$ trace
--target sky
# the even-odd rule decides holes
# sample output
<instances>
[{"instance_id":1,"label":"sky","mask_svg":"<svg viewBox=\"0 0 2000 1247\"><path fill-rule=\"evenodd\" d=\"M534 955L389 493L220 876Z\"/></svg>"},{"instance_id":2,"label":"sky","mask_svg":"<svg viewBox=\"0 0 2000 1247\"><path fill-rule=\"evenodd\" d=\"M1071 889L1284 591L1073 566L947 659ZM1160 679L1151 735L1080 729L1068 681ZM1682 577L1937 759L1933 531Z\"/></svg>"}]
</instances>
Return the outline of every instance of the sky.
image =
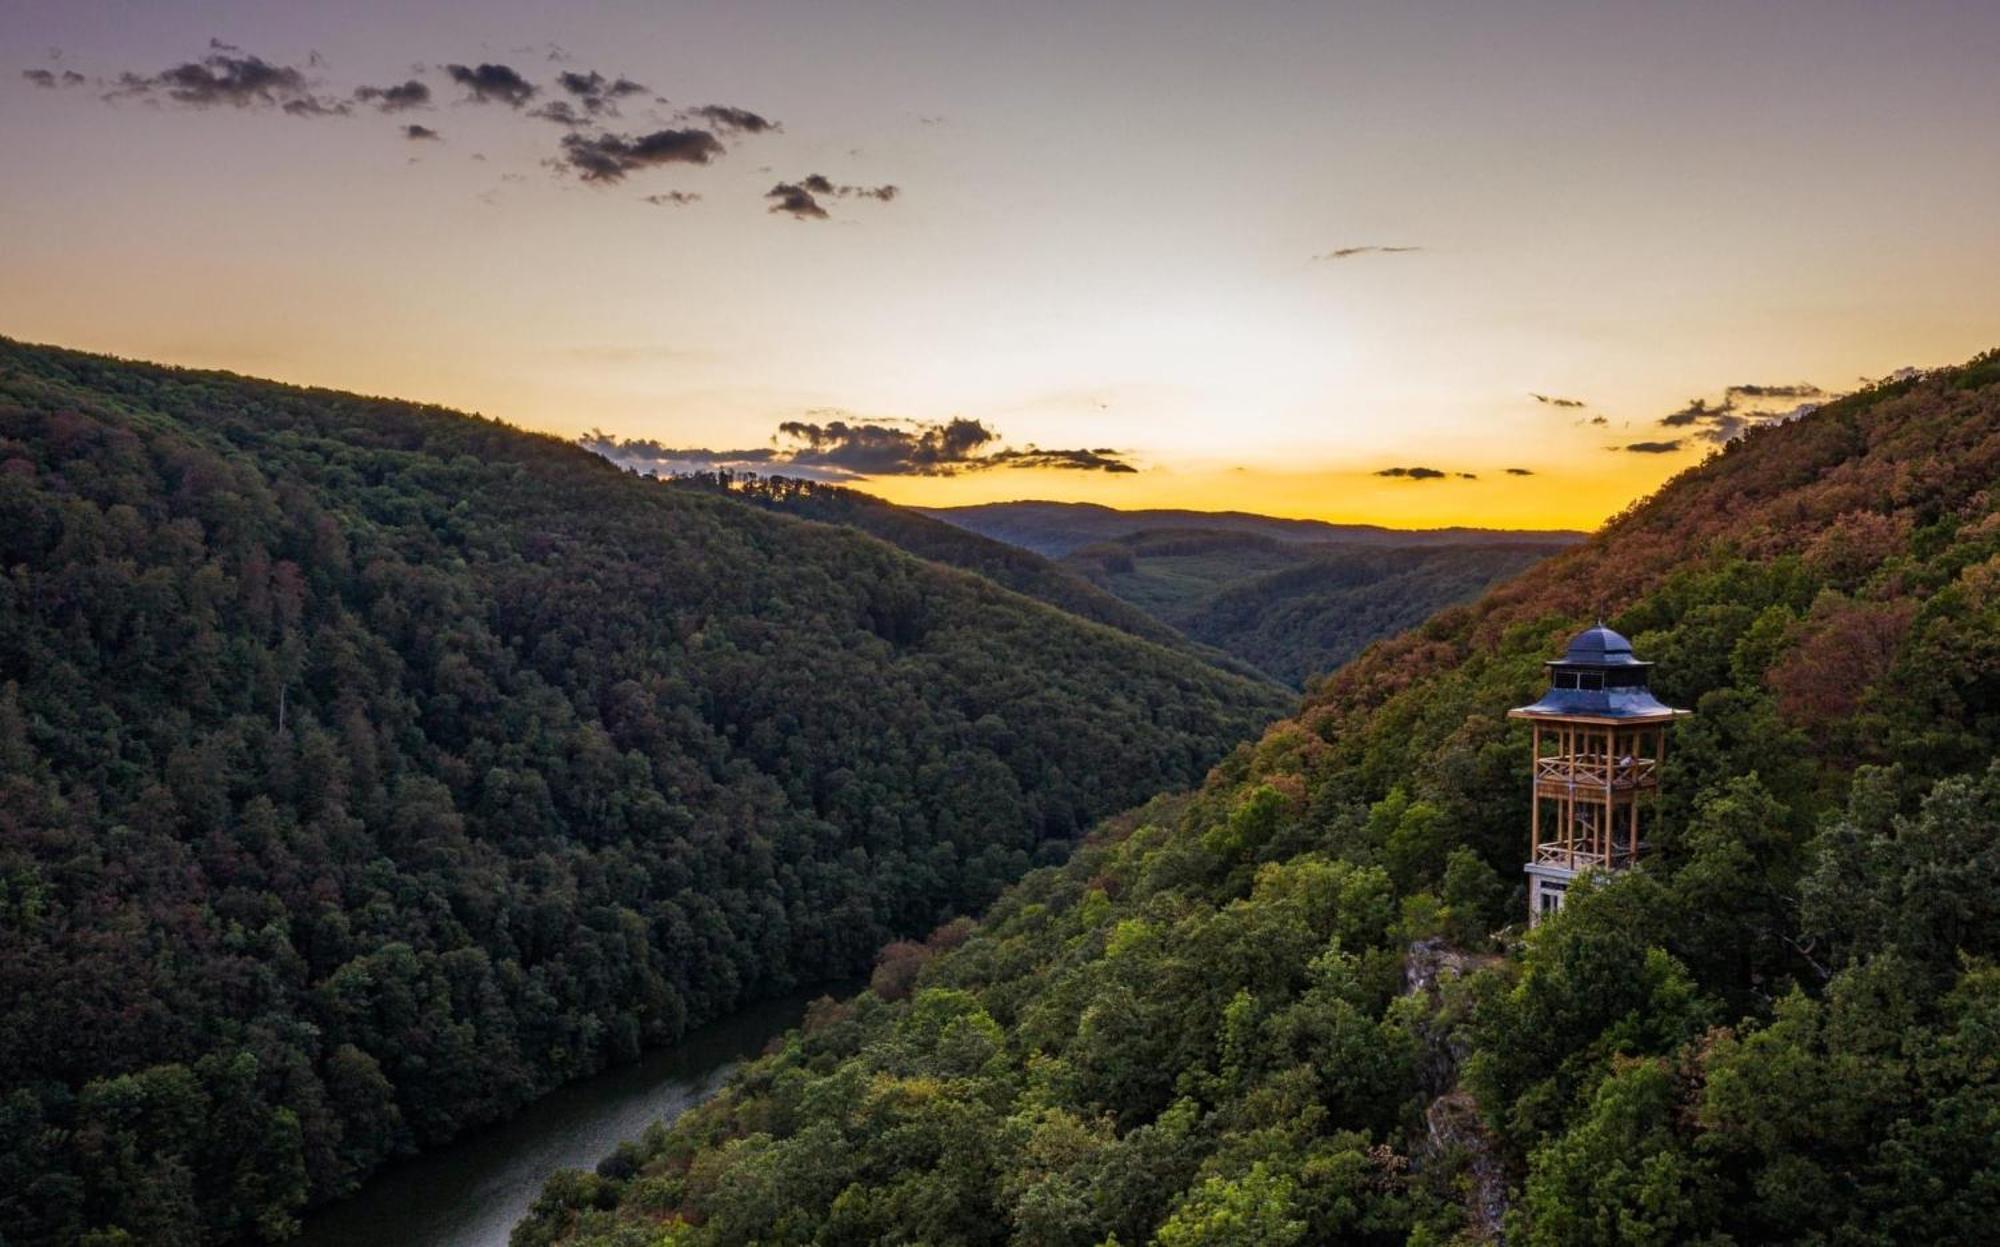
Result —
<instances>
[{"instance_id":1,"label":"sky","mask_svg":"<svg viewBox=\"0 0 2000 1247\"><path fill-rule=\"evenodd\" d=\"M1951 364L2000 343L2000 5L1988 3L959 3L548 3L0 0L0 335L445 404L592 443L664 469L729 466L845 480L899 502L945 505L1028 497L1250 511L1399 525L1594 526L1742 429L1900 368Z\"/></svg>"}]
</instances>

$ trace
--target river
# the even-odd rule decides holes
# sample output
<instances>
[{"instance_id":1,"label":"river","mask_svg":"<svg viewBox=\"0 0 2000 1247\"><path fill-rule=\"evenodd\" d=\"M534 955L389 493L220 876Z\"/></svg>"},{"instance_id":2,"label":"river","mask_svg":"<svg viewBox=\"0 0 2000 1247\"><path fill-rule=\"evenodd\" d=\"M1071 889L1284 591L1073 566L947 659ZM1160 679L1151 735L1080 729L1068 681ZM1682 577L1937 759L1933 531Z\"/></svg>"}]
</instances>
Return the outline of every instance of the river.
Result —
<instances>
[{"instance_id":1,"label":"river","mask_svg":"<svg viewBox=\"0 0 2000 1247\"><path fill-rule=\"evenodd\" d=\"M769 1040L798 1023L808 1002L828 989L814 989L750 1007L722 1021L691 1031L680 1043L625 1066L550 1093L511 1120L381 1171L351 1197L305 1214L299 1247L505 1247L513 1226L525 1215L549 1175L561 1168L591 1168L623 1140L639 1137L654 1120L671 1119L719 1091L740 1061L760 1052ZM833 987L834 994L851 994L857 985Z\"/></svg>"}]
</instances>

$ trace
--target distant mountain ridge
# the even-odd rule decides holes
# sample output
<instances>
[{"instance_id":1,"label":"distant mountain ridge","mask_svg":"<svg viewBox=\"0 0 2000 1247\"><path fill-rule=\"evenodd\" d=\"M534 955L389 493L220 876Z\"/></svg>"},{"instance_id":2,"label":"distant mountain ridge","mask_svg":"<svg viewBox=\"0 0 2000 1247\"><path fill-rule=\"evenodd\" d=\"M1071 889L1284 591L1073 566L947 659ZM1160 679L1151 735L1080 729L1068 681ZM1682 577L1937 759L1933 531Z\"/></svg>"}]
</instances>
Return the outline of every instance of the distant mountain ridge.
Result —
<instances>
[{"instance_id":1,"label":"distant mountain ridge","mask_svg":"<svg viewBox=\"0 0 2000 1247\"><path fill-rule=\"evenodd\" d=\"M661 478L667 487L721 496L798 518L855 527L919 557L981 575L1009 589L1081 617L1157 643L1189 651L1202 659L1264 678L1219 649L1194 644L1172 625L1091 582L1088 578L1033 551L931 517L918 510L893 504L854 488L799 478L745 473L698 473Z\"/></svg>"},{"instance_id":2,"label":"distant mountain ridge","mask_svg":"<svg viewBox=\"0 0 2000 1247\"><path fill-rule=\"evenodd\" d=\"M1120 509L1089 503L1024 500L953 507L911 508L923 514L1058 559L1084 546L1149 530L1173 529L1252 533L1287 542L1338 542L1361 545L1410 546L1508 544L1523 542L1575 544L1587 535L1573 530L1511 530L1459 527L1431 529L1398 529L1372 524L1343 524L1320 520L1274 517L1245 512L1168 509Z\"/></svg>"},{"instance_id":3,"label":"distant mountain ridge","mask_svg":"<svg viewBox=\"0 0 2000 1247\"><path fill-rule=\"evenodd\" d=\"M1286 540L1255 531L1149 529L1080 548L1061 560L1059 565L1174 626L1193 641L1222 650L1296 688L1336 669L1371 643L1414 626L1444 607L1470 600L1495 583L1567 548L1572 543L1524 541L1441 545L1386 545Z\"/></svg>"},{"instance_id":4,"label":"distant mountain ridge","mask_svg":"<svg viewBox=\"0 0 2000 1247\"><path fill-rule=\"evenodd\" d=\"M1414 545L1390 541L1327 541L1303 535L1346 530L1343 526L1274 521L1283 537L1250 522L1267 518L1235 513L1239 528L1145 529L1082 546L1059 559L845 486L756 473L693 473L663 479L666 487L710 494L800 518L857 527L920 557L968 571L1072 613L1178 649L1237 673L1297 688L1335 668L1369 644L1401 630L1568 546L1568 541L1432 544L1424 532ZM1117 515L1210 517L1206 512L1153 511ZM1364 535L1411 536L1361 525Z\"/></svg>"}]
</instances>

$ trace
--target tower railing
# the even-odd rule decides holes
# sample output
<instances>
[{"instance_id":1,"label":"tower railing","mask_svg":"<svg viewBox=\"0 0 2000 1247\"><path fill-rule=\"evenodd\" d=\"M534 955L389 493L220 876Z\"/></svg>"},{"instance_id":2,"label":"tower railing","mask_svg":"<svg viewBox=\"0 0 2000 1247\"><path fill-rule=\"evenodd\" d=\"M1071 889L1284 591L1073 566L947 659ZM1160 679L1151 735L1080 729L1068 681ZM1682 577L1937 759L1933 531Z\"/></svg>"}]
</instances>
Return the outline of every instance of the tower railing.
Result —
<instances>
[{"instance_id":1,"label":"tower railing","mask_svg":"<svg viewBox=\"0 0 2000 1247\"><path fill-rule=\"evenodd\" d=\"M1657 784L1658 760L1650 757L1611 757L1604 755L1559 755L1537 759L1535 775L1538 782L1596 787L1625 788L1649 787Z\"/></svg>"}]
</instances>

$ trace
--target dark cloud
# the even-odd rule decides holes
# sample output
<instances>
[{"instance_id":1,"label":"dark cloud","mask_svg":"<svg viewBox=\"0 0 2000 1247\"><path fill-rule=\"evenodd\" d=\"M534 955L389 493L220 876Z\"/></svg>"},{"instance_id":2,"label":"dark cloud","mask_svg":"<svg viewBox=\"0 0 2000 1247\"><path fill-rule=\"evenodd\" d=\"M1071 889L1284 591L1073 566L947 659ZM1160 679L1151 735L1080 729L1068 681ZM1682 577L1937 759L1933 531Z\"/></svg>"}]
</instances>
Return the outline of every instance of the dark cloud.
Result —
<instances>
[{"instance_id":1,"label":"dark cloud","mask_svg":"<svg viewBox=\"0 0 2000 1247\"><path fill-rule=\"evenodd\" d=\"M569 101L554 100L528 111L527 115L549 121L573 129L579 129L595 124L593 118L578 110Z\"/></svg>"},{"instance_id":2,"label":"dark cloud","mask_svg":"<svg viewBox=\"0 0 2000 1247\"><path fill-rule=\"evenodd\" d=\"M1137 473L1138 469L1120 457L1120 452L1104 448L1068 450L1045 450L1032 445L1022 450L1003 450L984 457L976 462L976 467L1049 468L1102 471L1113 474Z\"/></svg>"},{"instance_id":3,"label":"dark cloud","mask_svg":"<svg viewBox=\"0 0 2000 1247\"><path fill-rule=\"evenodd\" d=\"M198 61L186 62L150 76L127 72L120 75L110 97L162 98L185 107L200 109L224 106L242 109L271 108L296 116L337 116L350 112L349 101L316 95L305 72L294 66L273 64L218 40L211 40L211 54Z\"/></svg>"},{"instance_id":4,"label":"dark cloud","mask_svg":"<svg viewBox=\"0 0 2000 1247\"><path fill-rule=\"evenodd\" d=\"M1416 252L1424 249L1419 246L1361 245L1337 248L1328 252L1319 254L1311 258L1316 261L1337 261L1370 254L1398 254Z\"/></svg>"},{"instance_id":5,"label":"dark cloud","mask_svg":"<svg viewBox=\"0 0 2000 1247\"><path fill-rule=\"evenodd\" d=\"M696 129L667 129L633 137L609 133L590 135L572 133L563 137L561 161L586 181L601 183L618 182L634 171L667 164L708 164L726 150L712 132Z\"/></svg>"},{"instance_id":6,"label":"dark cloud","mask_svg":"<svg viewBox=\"0 0 2000 1247\"><path fill-rule=\"evenodd\" d=\"M432 99L431 89L425 83L412 79L400 84L383 87L363 86L354 91L353 96L356 101L373 106L381 112L395 112L428 106Z\"/></svg>"},{"instance_id":7,"label":"dark cloud","mask_svg":"<svg viewBox=\"0 0 2000 1247\"><path fill-rule=\"evenodd\" d=\"M790 183L779 183L766 193L764 197L772 201L767 211L773 213L785 213L799 220L818 219L827 219L829 215L810 191L802 185Z\"/></svg>"},{"instance_id":8,"label":"dark cloud","mask_svg":"<svg viewBox=\"0 0 2000 1247\"><path fill-rule=\"evenodd\" d=\"M1379 477L1408 479L1413 480L1433 480L1444 479L1450 475L1448 472L1430 467L1408 467L1398 466L1378 470L1373 474Z\"/></svg>"},{"instance_id":9,"label":"dark cloud","mask_svg":"<svg viewBox=\"0 0 2000 1247\"><path fill-rule=\"evenodd\" d=\"M1479 479L1476 474L1463 472L1456 473L1459 479L1468 480L1475 480Z\"/></svg>"},{"instance_id":10,"label":"dark cloud","mask_svg":"<svg viewBox=\"0 0 2000 1247\"><path fill-rule=\"evenodd\" d=\"M1603 426L1608 424L1608 418L1602 415L1598 415L1590 418L1589 423L1594 426Z\"/></svg>"},{"instance_id":11,"label":"dark cloud","mask_svg":"<svg viewBox=\"0 0 2000 1247\"><path fill-rule=\"evenodd\" d=\"M1557 396L1546 395L1539 393L1530 393L1532 397L1539 403L1559 408L1572 409L1579 409L1587 407L1587 403L1583 400Z\"/></svg>"},{"instance_id":12,"label":"dark cloud","mask_svg":"<svg viewBox=\"0 0 2000 1247\"><path fill-rule=\"evenodd\" d=\"M893 201L902 192L895 184L885 184L871 187L865 186L837 184L822 174L812 173L796 182L781 182L765 193L765 199L773 201L767 211L791 215L796 219L827 219L829 215L819 201L819 197L874 199L883 202Z\"/></svg>"},{"instance_id":13,"label":"dark cloud","mask_svg":"<svg viewBox=\"0 0 2000 1247\"><path fill-rule=\"evenodd\" d=\"M685 206L700 201L702 197L699 193L679 191L670 191L642 197L644 202L658 206Z\"/></svg>"},{"instance_id":14,"label":"dark cloud","mask_svg":"<svg viewBox=\"0 0 2000 1247\"><path fill-rule=\"evenodd\" d=\"M442 137L438 131L422 125L413 123L403 126L403 132L405 139L413 141L440 141Z\"/></svg>"},{"instance_id":15,"label":"dark cloud","mask_svg":"<svg viewBox=\"0 0 2000 1247\"><path fill-rule=\"evenodd\" d=\"M684 116L701 120L723 133L737 133L760 134L782 130L781 125L749 110L728 106L710 104L685 110Z\"/></svg>"},{"instance_id":16,"label":"dark cloud","mask_svg":"<svg viewBox=\"0 0 2000 1247\"><path fill-rule=\"evenodd\" d=\"M788 421L779 426L776 446L741 450L666 447L655 441L621 440L597 432L581 440L584 446L622 465L653 475L720 468L783 472L827 481L884 476L949 476L989 470L1033 468L1130 473L1138 471L1116 449L1079 449L1011 448L999 445L999 435L980 421L956 417L943 423L858 421L837 417Z\"/></svg>"},{"instance_id":17,"label":"dark cloud","mask_svg":"<svg viewBox=\"0 0 2000 1247\"><path fill-rule=\"evenodd\" d=\"M1809 382L1785 385L1770 385L1750 384L1730 385L1725 391L1726 399L1732 400L1738 397L1759 398L1813 398L1822 396L1825 391Z\"/></svg>"},{"instance_id":18,"label":"dark cloud","mask_svg":"<svg viewBox=\"0 0 2000 1247\"><path fill-rule=\"evenodd\" d=\"M1703 423L1720 417L1733 409L1733 403L1727 400L1718 405L1711 406L1706 399L1694 398L1683 408L1661 418L1658 423L1664 427L1683 427Z\"/></svg>"},{"instance_id":19,"label":"dark cloud","mask_svg":"<svg viewBox=\"0 0 2000 1247\"><path fill-rule=\"evenodd\" d=\"M71 70L55 71L37 68L22 71L22 77L37 87L49 89L82 85L87 81L84 75Z\"/></svg>"},{"instance_id":20,"label":"dark cloud","mask_svg":"<svg viewBox=\"0 0 2000 1247\"><path fill-rule=\"evenodd\" d=\"M1535 474L1532 470L1518 467L1511 467L1504 470L1507 475L1516 476L1531 476Z\"/></svg>"},{"instance_id":21,"label":"dark cloud","mask_svg":"<svg viewBox=\"0 0 2000 1247\"><path fill-rule=\"evenodd\" d=\"M483 62L474 68L459 64L446 65L446 71L452 80L466 89L470 98L482 102L500 102L519 109L540 90L510 66Z\"/></svg>"},{"instance_id":22,"label":"dark cloud","mask_svg":"<svg viewBox=\"0 0 2000 1247\"><path fill-rule=\"evenodd\" d=\"M1685 439L1674 439L1663 441L1642 441L1627 444L1621 447L1614 446L1608 449L1645 454L1663 454L1676 452L1682 449Z\"/></svg>"},{"instance_id":23,"label":"dark cloud","mask_svg":"<svg viewBox=\"0 0 2000 1247\"><path fill-rule=\"evenodd\" d=\"M1703 428L1696 431L1695 436L1712 444L1721 445L1733 440L1754 424L1767 422L1776 417L1776 413L1764 413L1760 412L1743 415L1727 413L1716 416Z\"/></svg>"},{"instance_id":24,"label":"dark cloud","mask_svg":"<svg viewBox=\"0 0 2000 1247\"><path fill-rule=\"evenodd\" d=\"M558 74L557 84L578 102L584 113L592 117L618 115L617 101L626 97L648 93L648 87L622 76L608 80L599 72L564 71ZM570 113L569 107L565 101L561 111Z\"/></svg>"}]
</instances>

